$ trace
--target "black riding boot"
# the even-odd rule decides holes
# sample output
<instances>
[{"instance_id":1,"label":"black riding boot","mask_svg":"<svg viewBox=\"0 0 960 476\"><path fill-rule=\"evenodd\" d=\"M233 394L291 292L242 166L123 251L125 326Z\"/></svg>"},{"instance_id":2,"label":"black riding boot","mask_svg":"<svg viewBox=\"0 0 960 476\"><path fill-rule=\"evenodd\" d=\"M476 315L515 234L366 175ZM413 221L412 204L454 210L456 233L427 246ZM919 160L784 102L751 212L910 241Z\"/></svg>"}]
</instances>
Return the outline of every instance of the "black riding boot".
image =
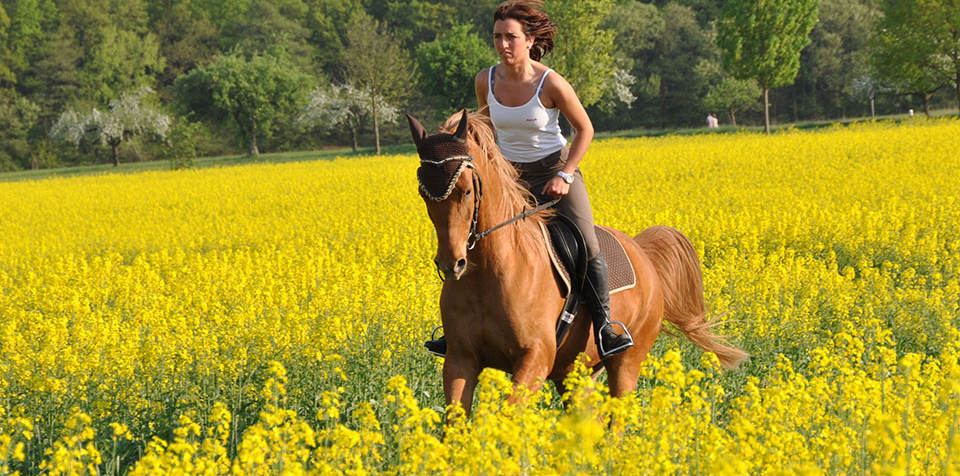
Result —
<instances>
[{"instance_id":1,"label":"black riding boot","mask_svg":"<svg viewBox=\"0 0 960 476\"><path fill-rule=\"evenodd\" d=\"M445 337L441 336L440 338L428 340L424 344L428 352L441 357L445 356L446 352L446 341Z\"/></svg>"},{"instance_id":2,"label":"black riding boot","mask_svg":"<svg viewBox=\"0 0 960 476\"><path fill-rule=\"evenodd\" d=\"M599 254L594 258L590 259L587 264L586 279L583 289L584 298L592 318L600 359L604 359L625 350L633 345L633 340L628 330L621 324L624 334L618 334L614 331L610 319L610 306L607 270L607 264L604 258Z\"/></svg>"}]
</instances>

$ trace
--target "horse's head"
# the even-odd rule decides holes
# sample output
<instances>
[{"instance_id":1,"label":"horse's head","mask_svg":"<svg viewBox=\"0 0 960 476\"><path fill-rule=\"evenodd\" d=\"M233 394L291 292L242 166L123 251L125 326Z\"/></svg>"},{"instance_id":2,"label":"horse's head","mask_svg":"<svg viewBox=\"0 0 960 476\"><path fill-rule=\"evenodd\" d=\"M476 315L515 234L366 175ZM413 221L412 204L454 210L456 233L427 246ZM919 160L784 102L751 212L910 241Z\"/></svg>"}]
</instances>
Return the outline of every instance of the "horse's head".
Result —
<instances>
[{"instance_id":1,"label":"horse's head","mask_svg":"<svg viewBox=\"0 0 960 476\"><path fill-rule=\"evenodd\" d=\"M465 109L454 134L441 133L429 136L417 119L407 115L413 137L421 163L417 172L420 193L426 204L428 214L435 227L438 243L435 262L439 270L447 277L458 279L463 275L467 267L467 251L473 244L482 193L481 182L468 147L467 136L468 115Z\"/></svg>"}]
</instances>

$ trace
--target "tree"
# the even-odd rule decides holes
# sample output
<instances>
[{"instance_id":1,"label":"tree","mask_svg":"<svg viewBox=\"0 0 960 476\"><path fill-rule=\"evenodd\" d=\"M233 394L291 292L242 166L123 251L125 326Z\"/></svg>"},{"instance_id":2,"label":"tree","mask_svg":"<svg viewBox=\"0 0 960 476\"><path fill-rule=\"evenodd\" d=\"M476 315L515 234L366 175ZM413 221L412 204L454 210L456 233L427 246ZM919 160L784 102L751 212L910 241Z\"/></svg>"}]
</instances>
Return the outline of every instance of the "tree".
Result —
<instances>
[{"instance_id":1,"label":"tree","mask_svg":"<svg viewBox=\"0 0 960 476\"><path fill-rule=\"evenodd\" d=\"M15 82L14 68L12 54L8 46L8 30L10 26L10 19L1 3L0 5L0 86L4 83L11 84Z\"/></svg>"},{"instance_id":2,"label":"tree","mask_svg":"<svg viewBox=\"0 0 960 476\"><path fill-rule=\"evenodd\" d=\"M374 125L376 153L380 155L380 132L379 127L382 120L381 113L387 103L400 105L409 92L415 76L413 65L408 53L402 49L396 36L362 10L355 14L348 27L346 47L343 60L347 80L364 93L370 102L370 109Z\"/></svg>"},{"instance_id":3,"label":"tree","mask_svg":"<svg viewBox=\"0 0 960 476\"><path fill-rule=\"evenodd\" d=\"M906 94L917 94L923 99L925 113L929 118L929 101L933 94L950 80L949 75L950 65L948 56L944 56L936 47L939 36L931 23L930 12L924 11L923 0L886 0L883 5L884 15L883 20L878 23L874 44L873 63L879 77L888 83L895 89Z\"/></svg>"},{"instance_id":4,"label":"tree","mask_svg":"<svg viewBox=\"0 0 960 476\"><path fill-rule=\"evenodd\" d=\"M822 0L819 9L819 20L810 33L811 42L803 51L801 57L800 76L808 81L813 94L813 98L827 115L839 113L846 116L846 98L855 96L854 85L857 79L870 73L869 51L867 47L871 30L881 14L875 0Z\"/></svg>"},{"instance_id":5,"label":"tree","mask_svg":"<svg viewBox=\"0 0 960 476\"><path fill-rule=\"evenodd\" d=\"M628 73L622 65L618 64L614 56L614 32L600 27L601 23L614 7L614 0L555 0L546 5L547 12L557 27L554 51L543 60L565 77L573 87L584 107L594 104L601 100L606 92L617 88L619 81L623 81Z\"/></svg>"},{"instance_id":6,"label":"tree","mask_svg":"<svg viewBox=\"0 0 960 476\"><path fill-rule=\"evenodd\" d=\"M304 74L278 56L268 56L254 55L248 58L238 53L219 56L209 65L195 69L189 74L178 79L175 84L179 101L186 110L214 120L231 119L235 122L240 140L247 145L250 156L259 156L258 135L269 136L275 123L285 118L292 118L296 107L301 101L309 80Z\"/></svg>"},{"instance_id":7,"label":"tree","mask_svg":"<svg viewBox=\"0 0 960 476\"><path fill-rule=\"evenodd\" d=\"M326 130L334 130L338 127L346 127L351 131L353 152L358 152L358 133L364 122L370 118L373 112L371 104L380 104L379 116L383 122L395 122L399 117L399 109L389 104L381 98L372 99L368 97L368 92L358 89L349 83L344 85L333 85L327 88L317 88L310 94L310 102L303 109L298 119L299 123L306 126L316 127Z\"/></svg>"},{"instance_id":8,"label":"tree","mask_svg":"<svg viewBox=\"0 0 960 476\"><path fill-rule=\"evenodd\" d=\"M348 24L353 12L363 8L359 0L312 0L309 4L310 9L307 15L306 25L310 33L308 40L314 47L316 64L332 78L342 74L341 58L344 50Z\"/></svg>"},{"instance_id":9,"label":"tree","mask_svg":"<svg viewBox=\"0 0 960 476\"><path fill-rule=\"evenodd\" d=\"M671 2L660 11L665 24L664 33L656 40L655 47L658 54L649 66L661 79L658 95L660 126L665 128L669 122L691 124L691 115L696 114L695 124L700 124L701 100L706 84L703 77L697 74L696 67L702 60L715 60L718 54L710 31L703 30L697 22L694 10Z\"/></svg>"},{"instance_id":10,"label":"tree","mask_svg":"<svg viewBox=\"0 0 960 476\"><path fill-rule=\"evenodd\" d=\"M159 42L151 32L142 36L132 31L119 29L111 24L102 29L100 43L95 45L90 53L90 58L84 69L87 96L101 103L117 96L122 91L128 91L146 87L152 88L155 82L155 75L163 71L165 63L159 52Z\"/></svg>"},{"instance_id":11,"label":"tree","mask_svg":"<svg viewBox=\"0 0 960 476\"><path fill-rule=\"evenodd\" d=\"M946 70L954 84L958 106L958 113L960 113L960 0L918 0L920 9L924 14L927 25L936 36L936 52L944 58L947 66Z\"/></svg>"},{"instance_id":12,"label":"tree","mask_svg":"<svg viewBox=\"0 0 960 476\"><path fill-rule=\"evenodd\" d=\"M79 113L71 109L62 113L50 132L50 137L77 146L83 141L90 141L111 148L114 167L119 166L118 148L123 142L140 135L151 134L161 139L165 139L171 123L171 118L143 102L153 91L148 88L141 88L135 92L123 95L117 100L111 101L106 112L102 112L95 108L88 113Z\"/></svg>"},{"instance_id":13,"label":"tree","mask_svg":"<svg viewBox=\"0 0 960 476\"><path fill-rule=\"evenodd\" d=\"M733 126L737 126L736 114L740 112L758 109L761 91L755 80L739 80L726 73L717 61L703 60L697 67L697 75L705 79L708 85L703 100L703 106L712 111L720 110L726 112Z\"/></svg>"},{"instance_id":14,"label":"tree","mask_svg":"<svg viewBox=\"0 0 960 476\"><path fill-rule=\"evenodd\" d=\"M798 73L800 53L810 41L809 33L817 21L819 0L730 0L724 8L722 17L719 22L717 42L723 52L723 64L738 79L755 79L763 91L765 131L770 133L769 100L769 91L774 88L791 84Z\"/></svg>"},{"instance_id":15,"label":"tree","mask_svg":"<svg viewBox=\"0 0 960 476\"><path fill-rule=\"evenodd\" d=\"M633 0L616 5L600 26L614 33L614 55L634 80L629 86L629 93L635 100L628 104L603 101L599 114L590 114L595 126L623 128L625 124L649 126L664 118L660 115L661 70L656 63L666 56L659 48L659 39L665 38L664 32L666 28L665 20L655 5Z\"/></svg>"},{"instance_id":16,"label":"tree","mask_svg":"<svg viewBox=\"0 0 960 476\"><path fill-rule=\"evenodd\" d=\"M476 73L482 69L496 63L497 57L492 48L470 30L469 26L458 26L442 33L435 41L419 45L416 52L420 72L422 73L420 85L426 90L431 92L432 99L441 106L442 112L448 114L474 103L475 99L473 84Z\"/></svg>"},{"instance_id":17,"label":"tree","mask_svg":"<svg viewBox=\"0 0 960 476\"><path fill-rule=\"evenodd\" d=\"M30 166L30 154L31 150L30 137L30 132L36 123L39 112L39 107L10 89L0 89L0 171L8 171Z\"/></svg>"},{"instance_id":18,"label":"tree","mask_svg":"<svg viewBox=\"0 0 960 476\"><path fill-rule=\"evenodd\" d=\"M266 55L285 55L285 61L295 64L301 71L308 71L313 68L314 48L308 41L311 32L304 26L309 9L302 0L251 0L244 14L239 21L224 28L225 32L223 39L230 48L238 48L244 52Z\"/></svg>"},{"instance_id":19,"label":"tree","mask_svg":"<svg viewBox=\"0 0 960 476\"><path fill-rule=\"evenodd\" d=\"M165 67L158 77L158 89L163 93L164 89L173 85L176 78L205 63L218 52L218 40L220 33L216 26L202 12L198 12L190 0L164 0L154 2L151 17L151 22L158 41L160 54L165 60Z\"/></svg>"}]
</instances>

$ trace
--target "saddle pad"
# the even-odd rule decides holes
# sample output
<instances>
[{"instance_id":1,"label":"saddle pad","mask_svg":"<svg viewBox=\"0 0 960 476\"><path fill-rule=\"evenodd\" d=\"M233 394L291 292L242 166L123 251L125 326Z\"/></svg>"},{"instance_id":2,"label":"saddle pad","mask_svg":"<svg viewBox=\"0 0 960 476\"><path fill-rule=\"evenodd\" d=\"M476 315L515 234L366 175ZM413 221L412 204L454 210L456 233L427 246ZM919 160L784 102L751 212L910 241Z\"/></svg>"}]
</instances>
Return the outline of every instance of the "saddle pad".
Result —
<instances>
[{"instance_id":1,"label":"saddle pad","mask_svg":"<svg viewBox=\"0 0 960 476\"><path fill-rule=\"evenodd\" d=\"M622 245L606 227L594 226L601 250L601 252L608 264L608 287L610 295L632 288L636 285L636 275L631 262ZM545 225L541 223L541 231L544 238L551 261L560 281L563 294L567 294L571 288L571 280L570 273L555 252L549 232Z\"/></svg>"}]
</instances>

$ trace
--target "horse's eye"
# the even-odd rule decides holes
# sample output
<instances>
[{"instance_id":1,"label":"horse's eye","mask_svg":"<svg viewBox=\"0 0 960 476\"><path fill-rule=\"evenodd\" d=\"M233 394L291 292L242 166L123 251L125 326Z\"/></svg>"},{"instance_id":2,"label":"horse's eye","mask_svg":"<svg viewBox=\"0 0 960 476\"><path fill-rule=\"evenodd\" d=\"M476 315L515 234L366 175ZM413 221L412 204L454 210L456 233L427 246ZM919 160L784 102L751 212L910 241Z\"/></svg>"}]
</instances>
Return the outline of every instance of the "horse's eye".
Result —
<instances>
[{"instance_id":1,"label":"horse's eye","mask_svg":"<svg viewBox=\"0 0 960 476\"><path fill-rule=\"evenodd\" d=\"M472 190L466 190L464 194L464 196L469 196L471 194Z\"/></svg>"}]
</instances>

